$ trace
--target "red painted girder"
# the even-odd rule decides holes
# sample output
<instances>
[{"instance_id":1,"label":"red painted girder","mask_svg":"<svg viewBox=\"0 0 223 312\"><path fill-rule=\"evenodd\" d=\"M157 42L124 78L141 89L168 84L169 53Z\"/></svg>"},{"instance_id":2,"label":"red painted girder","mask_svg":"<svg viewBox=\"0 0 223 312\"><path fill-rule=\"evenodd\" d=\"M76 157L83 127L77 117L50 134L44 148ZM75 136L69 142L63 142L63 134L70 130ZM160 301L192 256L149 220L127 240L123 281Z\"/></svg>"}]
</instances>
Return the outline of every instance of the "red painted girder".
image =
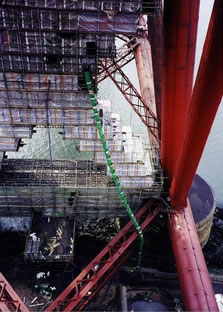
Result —
<instances>
[{"instance_id":1,"label":"red painted girder","mask_svg":"<svg viewBox=\"0 0 223 312\"><path fill-rule=\"evenodd\" d=\"M156 107L158 120L160 121L160 127L161 125L161 106L162 84L162 76L163 54L163 21L162 10L160 16L148 16L148 33L149 41L151 45L152 53L152 61L153 67L154 81L155 93ZM161 129L159 129L159 135L161 135Z\"/></svg>"},{"instance_id":2,"label":"red painted girder","mask_svg":"<svg viewBox=\"0 0 223 312\"><path fill-rule=\"evenodd\" d=\"M70 311L74 310L81 311L100 290L104 285L117 271L120 267L127 259L131 253L134 246L138 238L138 236L131 221L115 236L115 237L90 263L75 279L59 296L47 309L46 311ZM137 213L136 218L140 224L144 232L150 223L159 212L161 204L154 201L150 201Z\"/></svg>"},{"instance_id":3,"label":"red painted girder","mask_svg":"<svg viewBox=\"0 0 223 312\"><path fill-rule=\"evenodd\" d=\"M183 143L182 151L179 158L176 171L172 183L170 191L172 207L179 207L185 206L187 196L200 159L212 125L223 94L223 39L222 22L223 18L222 9L222 0L216 0L213 9L205 42L199 68L193 92L190 110L188 116L187 126L185 130L185 137Z\"/></svg>"},{"instance_id":4,"label":"red painted girder","mask_svg":"<svg viewBox=\"0 0 223 312\"><path fill-rule=\"evenodd\" d=\"M154 127L158 129L160 128L154 124L154 117L157 121L155 103L154 87L153 84L153 74L151 77L151 72L152 68L151 59L147 54L152 54L145 48L150 47L149 41L145 39L145 44L143 36L142 38L133 38L124 43L117 51L117 57L113 60L100 60L98 64L102 67L97 77L97 83L101 82L108 77L110 77L122 93L133 108L140 118L146 125L149 129L149 134L151 134L151 143L157 145L158 140L158 131L154 129ZM138 92L121 69L124 66L134 59L134 50L136 56L140 55L138 63L138 76L145 78L145 76L149 76L148 77L146 85L150 84L149 99L148 98L148 87L141 87L142 97ZM147 63L146 64L144 72L142 64L140 57L141 57L141 50L144 57L143 62ZM141 48L137 50L138 45L142 45L143 49ZM145 79L141 79L144 84ZM142 18L141 18L142 22L145 23Z\"/></svg>"},{"instance_id":5,"label":"red painted girder","mask_svg":"<svg viewBox=\"0 0 223 312\"><path fill-rule=\"evenodd\" d=\"M175 258L177 270L186 311L218 311L218 310L212 285L200 244L189 201L187 201L187 207L177 210L172 210L168 215L168 220L169 232L172 244L173 251Z\"/></svg>"},{"instance_id":6,"label":"red painted girder","mask_svg":"<svg viewBox=\"0 0 223 312\"><path fill-rule=\"evenodd\" d=\"M135 49L135 59L137 72L142 99L150 109L158 120L157 114L154 85L154 80L152 60L151 46L149 41L147 32L143 31L141 36L137 38L138 44ZM150 143L154 146L158 143L154 136L150 136ZM152 125L153 122L150 118L148 121Z\"/></svg>"},{"instance_id":7,"label":"red painted girder","mask_svg":"<svg viewBox=\"0 0 223 312\"><path fill-rule=\"evenodd\" d=\"M185 124L192 92L192 86L194 65L196 42L199 7L199 0L174 0L170 1L164 1L164 56L163 77L162 100L161 141L161 161L165 174L171 181L174 175L176 163L178 159L183 139Z\"/></svg>"},{"instance_id":8,"label":"red painted girder","mask_svg":"<svg viewBox=\"0 0 223 312\"><path fill-rule=\"evenodd\" d=\"M0 272L0 311L6 312L8 311L25 312L29 312L29 310L22 301L8 282Z\"/></svg>"},{"instance_id":9,"label":"red painted girder","mask_svg":"<svg viewBox=\"0 0 223 312\"><path fill-rule=\"evenodd\" d=\"M109 74L109 78L112 80L123 95L127 101L132 107L142 121L147 127L149 132L153 135L155 139L159 142L158 133L158 120L152 111L147 104L146 104L137 90L130 81L129 79L121 69L118 65L119 64L114 63L114 64L116 68L115 72L113 74ZM107 70L105 66L104 66L102 62L100 65L105 69L103 70Z\"/></svg>"},{"instance_id":10,"label":"red painted girder","mask_svg":"<svg viewBox=\"0 0 223 312\"><path fill-rule=\"evenodd\" d=\"M112 74L116 71L116 67L115 64L118 64L119 68L121 68L126 65L134 59L134 48L139 44L136 42L136 38L132 38L126 42L117 50L116 57L114 60L106 59L101 59L99 63L99 66L102 62L103 66L99 71L99 72L97 76L97 83L101 82Z\"/></svg>"}]
</instances>

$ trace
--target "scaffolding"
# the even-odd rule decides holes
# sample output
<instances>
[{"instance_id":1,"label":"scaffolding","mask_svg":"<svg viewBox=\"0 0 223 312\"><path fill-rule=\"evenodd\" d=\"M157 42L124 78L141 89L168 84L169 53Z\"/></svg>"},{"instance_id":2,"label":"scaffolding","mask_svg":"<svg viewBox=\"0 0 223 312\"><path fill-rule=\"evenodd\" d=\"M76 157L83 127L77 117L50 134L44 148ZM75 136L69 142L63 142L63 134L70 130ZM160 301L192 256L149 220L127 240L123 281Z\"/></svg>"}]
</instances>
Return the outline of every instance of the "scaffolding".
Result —
<instances>
[{"instance_id":1,"label":"scaffolding","mask_svg":"<svg viewBox=\"0 0 223 312\"><path fill-rule=\"evenodd\" d=\"M31 137L32 132L19 130L18 126L64 127L63 138L76 139L85 139L85 135L90 139L92 128L78 130L77 126L93 125L92 113L83 111L91 108L83 75L83 68L88 66L95 79L99 71L99 59L112 61L116 56L115 37L119 35L132 36L137 36L140 16L144 11L151 16L159 14L160 6L160 1L124 0L120 1L114 0L80 0L76 1L48 0L41 1L33 0L3 0L1 4L0 19L0 131L0 151L15 151L19 148L22 138ZM93 138L97 135L94 130Z\"/></svg>"},{"instance_id":2,"label":"scaffolding","mask_svg":"<svg viewBox=\"0 0 223 312\"><path fill-rule=\"evenodd\" d=\"M95 152L92 161L5 160L1 160L0 215L30 215L33 209L47 217L96 217L125 215L121 202L116 193L115 187L106 167L101 145L88 96L86 84L83 75L83 69L87 66L91 72L94 82L99 71L99 60L113 61L117 53L115 42L116 36L121 35L134 38L140 30L139 20L143 11L152 16L160 13L160 1L123 0L119 1L88 0L68 1L56 0L3 0L1 4L0 23L0 152L16 151L22 143L22 138L31 138L35 127L59 127L63 139L78 140L77 149L81 152ZM108 104L99 102L99 113L108 147L122 186L131 206L136 209L140 208L143 200L152 196L159 196L162 186L162 178L156 183L154 179L160 169L154 170L153 163L149 165L150 155L143 148L140 138L129 133L131 138L127 138L118 117L112 114L111 108ZM96 81L94 87L96 92Z\"/></svg>"},{"instance_id":3,"label":"scaffolding","mask_svg":"<svg viewBox=\"0 0 223 312\"><path fill-rule=\"evenodd\" d=\"M32 220L32 225L29 232L27 236L25 247L25 259L29 261L36 262L66 262L68 261L72 263L73 257L75 233L75 223L73 219L67 218L44 218L36 214Z\"/></svg>"},{"instance_id":4,"label":"scaffolding","mask_svg":"<svg viewBox=\"0 0 223 312\"><path fill-rule=\"evenodd\" d=\"M139 16L141 12L141 0L136 1L58 1L3 1L0 15L1 43L1 59L0 68L2 72L32 73L65 74L75 74L82 75L83 70L83 66L87 65L91 67L92 72L97 73L97 63L98 57L109 58L115 58L115 34L136 35Z\"/></svg>"},{"instance_id":5,"label":"scaffolding","mask_svg":"<svg viewBox=\"0 0 223 312\"><path fill-rule=\"evenodd\" d=\"M53 160L53 166L50 160L33 160L11 159L2 161L0 189L0 214L3 216L24 216L31 215L33 209L36 211L41 212L43 216L56 217L63 217L67 216L76 218L113 217L126 215L112 180L107 174L107 168L105 164L98 164L92 161L71 161ZM120 182L128 199L130 205L135 210L141 207L142 201L151 197L159 197L162 187L162 178L156 183L153 182L154 172L152 172L148 176L134 177L130 176L120 177Z\"/></svg>"}]
</instances>

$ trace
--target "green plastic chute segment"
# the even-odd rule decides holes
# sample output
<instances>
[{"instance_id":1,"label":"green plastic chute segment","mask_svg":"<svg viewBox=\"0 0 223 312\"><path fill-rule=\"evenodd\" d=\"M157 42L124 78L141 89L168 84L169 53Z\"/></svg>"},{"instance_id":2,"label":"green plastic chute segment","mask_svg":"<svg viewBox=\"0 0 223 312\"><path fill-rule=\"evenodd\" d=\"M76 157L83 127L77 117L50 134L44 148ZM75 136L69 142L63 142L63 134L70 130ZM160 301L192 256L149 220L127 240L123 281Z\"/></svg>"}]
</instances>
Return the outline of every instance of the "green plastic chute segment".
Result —
<instances>
[{"instance_id":1,"label":"green plastic chute segment","mask_svg":"<svg viewBox=\"0 0 223 312\"><path fill-rule=\"evenodd\" d=\"M121 200L137 232L139 237L138 256L137 262L136 269L139 270L141 266L143 247L144 242L143 233L140 226L135 217L127 201L125 194L124 194L115 171L107 146L102 128L101 122L99 117L99 113L97 107L97 102L92 85L90 72L86 71L84 73L87 86L89 94L90 101L92 106L95 120L97 128L100 138L107 163L108 166L112 175L113 180L116 186L117 191L119 194Z\"/></svg>"}]
</instances>

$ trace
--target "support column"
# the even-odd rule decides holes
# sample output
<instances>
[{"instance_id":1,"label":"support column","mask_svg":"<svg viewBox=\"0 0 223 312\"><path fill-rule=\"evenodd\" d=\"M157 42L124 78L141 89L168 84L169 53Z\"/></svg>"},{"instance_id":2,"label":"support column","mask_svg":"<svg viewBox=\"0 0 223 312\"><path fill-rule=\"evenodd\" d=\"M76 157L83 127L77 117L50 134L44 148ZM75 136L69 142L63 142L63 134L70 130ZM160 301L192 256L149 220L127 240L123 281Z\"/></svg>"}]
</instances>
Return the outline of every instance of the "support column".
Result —
<instances>
[{"instance_id":1,"label":"support column","mask_svg":"<svg viewBox=\"0 0 223 312\"><path fill-rule=\"evenodd\" d=\"M155 98L154 81L152 61L151 46L146 32L144 32L142 36L137 39L138 44L135 49L135 59L138 78L140 87L141 95L143 100L157 118L157 114ZM153 119L148 115L147 122L148 126L152 127L156 126ZM159 145L157 141L149 132L150 142L153 146ZM157 137L159 136L157 132ZM158 128L157 131L158 133Z\"/></svg>"},{"instance_id":2,"label":"support column","mask_svg":"<svg viewBox=\"0 0 223 312\"><path fill-rule=\"evenodd\" d=\"M158 120L160 121L160 127L161 126L161 106L162 98L161 99L162 93L162 77L163 55L163 10L161 10L161 15L159 16L149 16L147 17L148 21L148 35L149 41L151 45L152 55L152 60L154 80L155 96L157 115ZM161 127L160 128L159 131L159 138L161 138Z\"/></svg>"},{"instance_id":3,"label":"support column","mask_svg":"<svg viewBox=\"0 0 223 312\"><path fill-rule=\"evenodd\" d=\"M177 270L186 311L209 311L213 312L218 310L212 285L207 268L200 244L191 210L190 204L188 199L187 203L187 207L181 209L177 211L176 210L169 213L168 220L169 231L176 263Z\"/></svg>"},{"instance_id":4,"label":"support column","mask_svg":"<svg viewBox=\"0 0 223 312\"><path fill-rule=\"evenodd\" d=\"M162 107L161 134L161 161L165 174L171 181L173 177L177 160L179 156L181 145L183 140L185 124L192 92L192 87L196 44L197 28L199 13L199 0L173 0L164 2L164 55L163 78Z\"/></svg>"},{"instance_id":5,"label":"support column","mask_svg":"<svg viewBox=\"0 0 223 312\"><path fill-rule=\"evenodd\" d=\"M215 117L219 104L220 104L223 92L223 43L222 39L223 34L222 23L223 16L222 9L222 0L215 0L202 55L198 72L192 96L185 132L181 153L178 161L177 166L170 190L171 202L172 207L180 207L185 206L187 196L195 174L205 145Z\"/></svg>"}]
</instances>

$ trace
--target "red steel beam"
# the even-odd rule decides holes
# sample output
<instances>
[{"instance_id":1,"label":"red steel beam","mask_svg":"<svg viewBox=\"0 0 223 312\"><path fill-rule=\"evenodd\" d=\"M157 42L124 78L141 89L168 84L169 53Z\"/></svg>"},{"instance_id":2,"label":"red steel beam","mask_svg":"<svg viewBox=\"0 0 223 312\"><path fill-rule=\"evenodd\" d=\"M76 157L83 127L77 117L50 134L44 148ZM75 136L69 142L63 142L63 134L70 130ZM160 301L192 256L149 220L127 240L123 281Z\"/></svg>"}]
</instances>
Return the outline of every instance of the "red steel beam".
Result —
<instances>
[{"instance_id":1,"label":"red steel beam","mask_svg":"<svg viewBox=\"0 0 223 312\"><path fill-rule=\"evenodd\" d=\"M148 33L149 41L151 45L152 53L152 60L153 68L154 80L155 94L156 104L157 116L161 126L161 106L162 98L161 100L162 90L162 76L163 54L163 20L162 11L161 9L161 14L158 16L148 16ZM159 132L161 132L161 129L159 129Z\"/></svg>"},{"instance_id":2,"label":"red steel beam","mask_svg":"<svg viewBox=\"0 0 223 312\"><path fill-rule=\"evenodd\" d=\"M138 236L131 221L114 237L114 238L89 264L46 310L47 312L54 311L71 311L75 310L80 311L92 300L105 284L117 271L130 255ZM137 213L136 218L141 225L142 230L145 231L148 227L150 223L158 213L162 204L158 203L152 199Z\"/></svg>"},{"instance_id":3,"label":"red steel beam","mask_svg":"<svg viewBox=\"0 0 223 312\"><path fill-rule=\"evenodd\" d=\"M164 51L164 56L165 60L164 64L163 79L161 137L161 159L163 167L171 182L175 179L175 174L179 175L177 187L180 189L180 184L184 185L184 177L178 171L178 162L181 151L185 144L184 137L184 128L187 126L190 107L196 38L199 6L199 0L190 0L165 2L164 17L165 28ZM179 208L168 215L168 225L177 267L180 283L186 310L193 311L218 311L213 290L199 241L190 206L184 202ZM181 164L185 170L191 171L191 164L184 160ZM197 130L196 125L187 137L193 140ZM187 157L191 153L189 144L187 147ZM177 194L177 189L175 189L171 194L173 197ZM171 204L175 209L176 207L171 196ZM185 195L187 196L189 190L190 184ZM207 84L205 88L210 88Z\"/></svg>"},{"instance_id":4,"label":"red steel beam","mask_svg":"<svg viewBox=\"0 0 223 312\"><path fill-rule=\"evenodd\" d=\"M168 221L169 231L175 258L177 270L184 301L186 311L218 311L218 310L213 289L207 268L200 244L190 205L188 200L187 207L177 211L174 210L168 214Z\"/></svg>"},{"instance_id":5,"label":"red steel beam","mask_svg":"<svg viewBox=\"0 0 223 312\"><path fill-rule=\"evenodd\" d=\"M0 274L0 311L4 311L2 312L8 311L25 312L29 312L29 310L25 305L5 278L2 274L1 272Z\"/></svg>"},{"instance_id":6,"label":"red steel beam","mask_svg":"<svg viewBox=\"0 0 223 312\"><path fill-rule=\"evenodd\" d=\"M135 48L135 59L138 78L141 92L141 96L143 100L153 113L153 115L157 117L156 103L155 99L154 80L153 72L152 57L151 46L149 41L148 36L146 31L144 31L141 36L137 38L138 45ZM154 136L150 135L150 143L156 146L158 143ZM153 121L148 118L149 126L153 126Z\"/></svg>"},{"instance_id":7,"label":"red steel beam","mask_svg":"<svg viewBox=\"0 0 223 312\"><path fill-rule=\"evenodd\" d=\"M109 68L108 70L102 62L100 64L103 69L108 72L109 76L109 77L115 84L119 90L123 95L127 101L132 107L144 124L147 126L148 130L155 139L155 141L159 142L158 131L159 126L159 122L156 116L155 116L153 112L147 104L143 99L137 90L131 82L127 76L122 70L116 62L114 62L114 66L116 67L116 71L111 74L109 72Z\"/></svg>"},{"instance_id":8,"label":"red steel beam","mask_svg":"<svg viewBox=\"0 0 223 312\"><path fill-rule=\"evenodd\" d=\"M185 124L191 96L195 54L199 6L199 0L173 0L164 2L164 55L163 78L162 101L161 139L161 161L165 174L171 181L174 175L175 167L180 151L184 133Z\"/></svg>"},{"instance_id":9,"label":"red steel beam","mask_svg":"<svg viewBox=\"0 0 223 312\"><path fill-rule=\"evenodd\" d=\"M114 60L108 59L100 59L99 65L99 67L101 63L104 66L100 69L98 74L96 78L97 78L97 83L99 83L111 75L116 71L116 64L118 64L119 68L121 68L126 65L134 59L134 49L138 44L135 39L133 36L133 38L127 41L117 50L116 57Z\"/></svg>"},{"instance_id":10,"label":"red steel beam","mask_svg":"<svg viewBox=\"0 0 223 312\"><path fill-rule=\"evenodd\" d=\"M170 191L172 207L181 207L185 206L188 193L206 142L219 105L222 97L223 91L223 26L222 22L223 18L222 9L222 0L215 0L201 59L199 68L193 92L190 111L188 115L188 120L181 154L178 163L176 172L172 182Z\"/></svg>"}]
</instances>

